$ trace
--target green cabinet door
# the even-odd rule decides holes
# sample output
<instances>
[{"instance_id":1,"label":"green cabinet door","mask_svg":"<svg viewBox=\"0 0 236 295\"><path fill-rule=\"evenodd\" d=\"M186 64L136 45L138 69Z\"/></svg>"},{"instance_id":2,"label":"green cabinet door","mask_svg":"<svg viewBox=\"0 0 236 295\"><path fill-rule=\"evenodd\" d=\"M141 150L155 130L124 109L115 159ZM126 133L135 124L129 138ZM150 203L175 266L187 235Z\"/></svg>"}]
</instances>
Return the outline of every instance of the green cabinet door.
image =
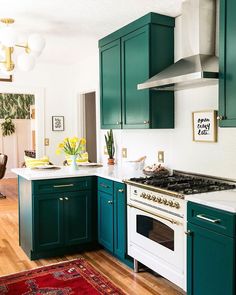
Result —
<instances>
[{"instance_id":1,"label":"green cabinet door","mask_svg":"<svg viewBox=\"0 0 236 295\"><path fill-rule=\"evenodd\" d=\"M123 128L149 128L150 119L149 114L149 90L145 90L141 91L137 90L137 84L141 83L149 78L149 25L147 25L131 33L122 38L121 37L122 67L122 90Z\"/></svg>"},{"instance_id":2,"label":"green cabinet door","mask_svg":"<svg viewBox=\"0 0 236 295\"><path fill-rule=\"evenodd\" d=\"M114 216L113 209L113 195L105 193L101 191L98 191L98 240L100 244L110 251L113 252L113 216Z\"/></svg>"},{"instance_id":3,"label":"green cabinet door","mask_svg":"<svg viewBox=\"0 0 236 295\"><path fill-rule=\"evenodd\" d=\"M34 220L33 224L34 228L33 239L34 249L37 251L42 251L54 248L62 247L64 241L63 232L63 198L59 197L58 194L47 194L45 195L37 195L33 198L34 202L33 211L34 209Z\"/></svg>"},{"instance_id":4,"label":"green cabinet door","mask_svg":"<svg viewBox=\"0 0 236 295\"><path fill-rule=\"evenodd\" d=\"M100 98L101 116L101 129L120 129L122 125L121 118L121 79L120 56L120 40L116 40L103 47L100 50Z\"/></svg>"},{"instance_id":5,"label":"green cabinet door","mask_svg":"<svg viewBox=\"0 0 236 295\"><path fill-rule=\"evenodd\" d=\"M127 235L126 224L126 196L125 187L124 183L114 182L114 254L120 258L120 259L124 259L125 258L126 250Z\"/></svg>"},{"instance_id":6,"label":"green cabinet door","mask_svg":"<svg viewBox=\"0 0 236 295\"><path fill-rule=\"evenodd\" d=\"M191 233L187 239L187 295L208 295L212 294L217 295L234 295L235 293L235 240L232 238L190 223L188 223L188 229Z\"/></svg>"},{"instance_id":7,"label":"green cabinet door","mask_svg":"<svg viewBox=\"0 0 236 295\"><path fill-rule=\"evenodd\" d=\"M220 69L219 92L219 109L220 127L236 127L236 98L235 94L236 90L236 54L235 56L236 48L236 39L235 35L236 27L236 20L235 16L236 6L236 0L220 0Z\"/></svg>"},{"instance_id":8,"label":"green cabinet door","mask_svg":"<svg viewBox=\"0 0 236 295\"><path fill-rule=\"evenodd\" d=\"M67 193L64 197L64 208L65 242L65 246L91 242L91 233L92 229L91 218L91 208L92 210L91 201L91 191L81 191L79 192Z\"/></svg>"}]
</instances>

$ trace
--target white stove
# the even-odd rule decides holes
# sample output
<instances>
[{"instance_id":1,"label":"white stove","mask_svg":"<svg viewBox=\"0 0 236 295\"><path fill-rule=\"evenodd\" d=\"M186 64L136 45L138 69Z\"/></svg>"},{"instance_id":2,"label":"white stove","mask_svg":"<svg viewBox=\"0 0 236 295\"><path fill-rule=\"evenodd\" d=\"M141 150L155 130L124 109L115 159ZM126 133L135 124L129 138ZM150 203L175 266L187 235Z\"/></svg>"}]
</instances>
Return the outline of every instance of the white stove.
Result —
<instances>
[{"instance_id":1,"label":"white stove","mask_svg":"<svg viewBox=\"0 0 236 295\"><path fill-rule=\"evenodd\" d=\"M180 172L174 172L173 176L157 177L147 177L135 178L125 181L127 185L127 192L128 254L134 258L134 270L138 272L138 263L140 262L174 283L184 290L186 290L186 235L184 234L186 230L186 206L185 195L204 193L214 191L219 191L236 188L234 184L218 179L196 175L191 175Z\"/></svg>"}]
</instances>

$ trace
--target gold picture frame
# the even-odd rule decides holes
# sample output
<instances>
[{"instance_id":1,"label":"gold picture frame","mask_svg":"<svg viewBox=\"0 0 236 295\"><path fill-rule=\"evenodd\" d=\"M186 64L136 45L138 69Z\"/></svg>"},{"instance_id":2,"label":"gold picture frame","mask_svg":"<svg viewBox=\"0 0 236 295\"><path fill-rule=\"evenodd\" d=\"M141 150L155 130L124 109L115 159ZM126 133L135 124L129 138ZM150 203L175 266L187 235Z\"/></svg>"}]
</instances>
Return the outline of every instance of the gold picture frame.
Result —
<instances>
[{"instance_id":1,"label":"gold picture frame","mask_svg":"<svg viewBox=\"0 0 236 295\"><path fill-rule=\"evenodd\" d=\"M217 142L217 111L215 110L204 110L202 111L198 111L192 112L192 127L193 141L196 142Z\"/></svg>"}]
</instances>

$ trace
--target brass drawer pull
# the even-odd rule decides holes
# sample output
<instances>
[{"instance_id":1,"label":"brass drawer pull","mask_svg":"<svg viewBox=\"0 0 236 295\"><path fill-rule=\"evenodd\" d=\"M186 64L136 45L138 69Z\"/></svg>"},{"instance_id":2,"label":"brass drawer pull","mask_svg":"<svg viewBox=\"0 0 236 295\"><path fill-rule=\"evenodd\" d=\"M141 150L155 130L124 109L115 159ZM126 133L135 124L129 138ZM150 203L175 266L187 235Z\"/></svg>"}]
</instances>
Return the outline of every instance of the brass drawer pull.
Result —
<instances>
[{"instance_id":1,"label":"brass drawer pull","mask_svg":"<svg viewBox=\"0 0 236 295\"><path fill-rule=\"evenodd\" d=\"M201 214L196 215L197 218L213 223L218 223L222 221L219 219L212 219L208 218Z\"/></svg>"},{"instance_id":2,"label":"brass drawer pull","mask_svg":"<svg viewBox=\"0 0 236 295\"><path fill-rule=\"evenodd\" d=\"M67 187L72 187L75 185L73 184L66 184L62 185L53 185L54 188L58 188Z\"/></svg>"}]
</instances>

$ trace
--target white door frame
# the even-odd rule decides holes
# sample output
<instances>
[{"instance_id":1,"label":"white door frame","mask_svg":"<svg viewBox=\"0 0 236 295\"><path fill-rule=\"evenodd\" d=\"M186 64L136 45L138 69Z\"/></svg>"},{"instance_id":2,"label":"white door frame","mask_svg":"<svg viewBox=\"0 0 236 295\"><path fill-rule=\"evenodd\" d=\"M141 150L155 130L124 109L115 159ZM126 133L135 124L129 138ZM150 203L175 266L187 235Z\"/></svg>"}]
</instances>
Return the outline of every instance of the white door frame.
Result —
<instances>
[{"instance_id":1,"label":"white door frame","mask_svg":"<svg viewBox=\"0 0 236 295\"><path fill-rule=\"evenodd\" d=\"M45 134L45 115L44 117L45 109L45 90L44 88L32 87L28 87L8 85L2 85L2 82L0 85L0 93L27 94L33 94L35 97L35 103L36 115L35 119L36 137L36 157L40 157L44 156L45 152L44 140Z\"/></svg>"}]
</instances>

